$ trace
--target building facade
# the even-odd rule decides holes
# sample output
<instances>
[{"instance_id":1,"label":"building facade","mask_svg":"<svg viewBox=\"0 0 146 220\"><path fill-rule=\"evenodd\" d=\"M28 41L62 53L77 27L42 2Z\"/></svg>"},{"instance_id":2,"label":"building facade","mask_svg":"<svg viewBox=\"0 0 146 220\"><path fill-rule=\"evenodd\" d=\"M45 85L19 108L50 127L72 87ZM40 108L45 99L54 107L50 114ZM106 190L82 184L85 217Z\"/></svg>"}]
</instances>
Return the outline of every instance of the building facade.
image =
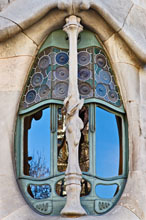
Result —
<instances>
[{"instance_id":1,"label":"building facade","mask_svg":"<svg viewBox=\"0 0 146 220\"><path fill-rule=\"evenodd\" d=\"M17 219L27 220L40 219L63 219L60 214L55 215L55 210L53 215L42 215L24 200L22 193L21 184L18 184L18 169L22 159L15 148L16 136L19 135L19 128L16 129L21 100L24 94L27 98L28 90L25 95L25 88L28 83L30 72L36 59L47 39L56 39L54 44L48 41L51 47L56 47L58 39L55 36L56 31L60 31L57 37L61 36L63 28L67 23L66 18L70 18L72 15L80 19L80 23L84 30L92 34L96 37L97 41L94 46L99 46L98 43L101 45L107 56L114 74L116 84L123 104L128 126L128 133L124 133L129 143L126 148L127 150L124 160L128 165L127 169L128 173L125 187L118 200L109 212L102 215L97 211L96 215L88 215L88 209L86 215L79 218L84 219L111 219L146 220L146 192L145 188L146 184L146 166L145 164L146 152L145 148L146 144L146 121L145 117L146 103L145 99L146 91L146 69L145 65L146 59L146 27L145 23L146 13L146 5L145 1L132 0L100 1L59 1L55 0L49 1L44 0L40 2L39 0L32 1L26 0L24 5L24 0L15 0L8 4L2 4L0 15L0 98L1 108L0 151L0 219L4 220ZM63 47L63 43L58 44L60 48L69 50L69 60L73 57L69 64L69 73L71 73L71 64L77 67L76 57L77 51L83 48L77 48L77 43L75 45L75 38L71 41L73 33L69 35L68 45L72 46L76 46L74 49ZM73 200L73 195L68 200L68 205ZM82 205L86 208L86 198ZM32 96L26 100L31 103ZM87 48L94 45L87 45L83 47ZM103 79L108 81L108 75ZM73 121L79 120L77 116ZM65 204L66 199L61 202ZM83 44L88 42L85 39ZM81 124L78 121L75 125ZM82 98L86 99L85 94ZM57 104L64 105L61 102ZM76 212L82 212L80 209ZM77 95L74 90L73 94ZM37 65L41 65L39 61ZM73 141L71 136L70 141ZM75 25L74 22L70 24ZM76 41L78 39L76 34ZM100 66L102 64L100 59ZM78 171L75 172L79 175Z\"/></svg>"}]
</instances>

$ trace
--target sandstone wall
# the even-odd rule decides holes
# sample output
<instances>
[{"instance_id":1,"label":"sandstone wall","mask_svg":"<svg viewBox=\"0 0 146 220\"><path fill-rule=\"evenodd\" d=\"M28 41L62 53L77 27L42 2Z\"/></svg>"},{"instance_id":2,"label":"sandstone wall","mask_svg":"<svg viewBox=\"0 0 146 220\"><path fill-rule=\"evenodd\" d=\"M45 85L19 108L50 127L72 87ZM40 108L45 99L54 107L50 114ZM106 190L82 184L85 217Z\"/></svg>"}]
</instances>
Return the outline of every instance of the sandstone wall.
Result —
<instances>
[{"instance_id":1,"label":"sandstone wall","mask_svg":"<svg viewBox=\"0 0 146 220\"><path fill-rule=\"evenodd\" d=\"M146 130L146 64L144 60L144 56L139 56L140 51L133 52L141 45L146 44L145 22L146 6L145 1L133 0L133 2L125 0L130 4L131 12L126 12L126 2L125 7L126 15L120 28L114 28L111 23L106 17L100 15L96 10L90 9L86 11L76 12L76 15L80 16L83 24L86 28L96 33L101 40L110 57L113 68L116 74L117 81L121 92L127 114L129 130L129 174L127 184L122 196L119 202L112 211L103 216L95 217L83 217L80 219L127 220L146 220ZM20 98L30 69L39 48L41 44L50 32L63 27L65 22L65 18L70 12L54 9L38 19L32 26L25 28L25 22L23 28L16 33L11 38L12 29L6 32L7 36L5 40L1 41L0 46L0 220L19 220L62 219L61 217L44 217L37 214L31 210L24 200L18 188L15 177L14 160L14 145L15 125ZM116 21L119 11L114 11L115 0L109 0L113 8L108 5L108 7ZM132 47L129 41L129 36L133 36L135 40ZM103 1L102 9L105 10L106 6L103 3L108 1ZM139 16L134 20L135 13ZM7 1L0 1L5 3ZM16 18L18 12L16 11ZM121 1L117 0L120 4Z\"/></svg>"},{"instance_id":2,"label":"sandstone wall","mask_svg":"<svg viewBox=\"0 0 146 220\"><path fill-rule=\"evenodd\" d=\"M0 11L1 11L5 8L13 1L15 0L0 0Z\"/></svg>"}]
</instances>

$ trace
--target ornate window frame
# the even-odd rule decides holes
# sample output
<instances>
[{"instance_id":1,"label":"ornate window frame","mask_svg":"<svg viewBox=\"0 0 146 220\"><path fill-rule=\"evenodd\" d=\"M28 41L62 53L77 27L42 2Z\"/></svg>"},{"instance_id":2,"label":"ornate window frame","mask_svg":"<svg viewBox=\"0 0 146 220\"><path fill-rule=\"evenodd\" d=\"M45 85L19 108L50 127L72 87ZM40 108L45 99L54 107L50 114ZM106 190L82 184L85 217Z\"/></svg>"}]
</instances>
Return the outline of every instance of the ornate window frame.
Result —
<instances>
[{"instance_id":1,"label":"ornate window frame","mask_svg":"<svg viewBox=\"0 0 146 220\"><path fill-rule=\"evenodd\" d=\"M127 124L125 112L123 107L119 108L108 103L101 99L92 98L85 100L85 104L90 105L89 109L90 127L90 131L91 131L89 136L92 141L93 146L95 146L95 136L94 138L95 132L95 105L100 106L113 113L121 117L122 121L123 135L122 140L123 138L123 173L120 177L116 177L116 179L112 178L107 180L98 179L93 181L93 177L90 176L92 172L90 169L88 179L87 177L87 173L83 173L83 177L92 183L96 185L98 183L105 184L115 184L115 183L119 185L119 192L113 200L114 201L107 201L99 199L95 199L95 194L92 193L92 196L95 203L95 212L89 211L89 214L100 214L105 213L109 210L115 205L123 191L126 181L128 169L128 165L127 163L128 159L127 145L128 147L127 132ZM54 140L54 135L56 135L57 128L56 125L56 110L55 105L63 104L62 100L58 101L52 99L48 100L44 100L43 102L39 103L34 106L31 106L27 109L20 109L18 116L17 124L16 129L16 137L15 141L16 151L16 157L17 177L18 183L23 193L25 198L30 205L38 212L42 214L57 214L52 212L52 202L56 200L54 198L49 201L38 201L36 202L27 195L26 185L31 183L32 179L24 176L22 172L23 168L22 160L23 154L23 150L19 148L21 148L23 144L22 145L23 123L23 118L31 113L39 110L46 106L50 105L52 110L51 109L52 123L52 135L51 139ZM81 199L81 203L86 210L90 210L88 204L91 198L88 200L90 195ZM61 198L58 206L56 210L58 209L58 215L65 203L65 199ZM47 39L39 51L41 53L44 49L48 47L49 43L48 37ZM93 162L95 166L93 158L90 158L90 167L94 168L93 167ZM95 155L90 147L90 155ZM39 184L44 184L44 180L39 180ZM60 179L61 177L57 175L56 181ZM53 154L56 155L56 151L54 151ZM34 183L38 183L37 179ZM82 32L81 35L82 36L84 32ZM102 45L99 43L98 41L98 45ZM48 182L49 184L49 177ZM59 42L54 42L57 43ZM60 174L63 175L65 174Z\"/></svg>"}]
</instances>

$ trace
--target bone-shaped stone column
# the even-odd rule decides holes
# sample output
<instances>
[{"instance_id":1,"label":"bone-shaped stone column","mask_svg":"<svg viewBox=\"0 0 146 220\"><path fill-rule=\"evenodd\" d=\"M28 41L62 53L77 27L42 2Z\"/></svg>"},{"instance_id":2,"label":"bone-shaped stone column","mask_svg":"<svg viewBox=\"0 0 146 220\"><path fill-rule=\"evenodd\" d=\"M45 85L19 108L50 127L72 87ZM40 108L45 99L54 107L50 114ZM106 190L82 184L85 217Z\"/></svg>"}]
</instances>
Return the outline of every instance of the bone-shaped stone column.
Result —
<instances>
[{"instance_id":1,"label":"bone-shaped stone column","mask_svg":"<svg viewBox=\"0 0 146 220\"><path fill-rule=\"evenodd\" d=\"M79 99L78 85L77 78L78 73L77 50L77 44L78 34L84 29L80 24L80 19L75 16L71 16L66 19L66 24L63 30L68 34L69 40L69 82L68 97L64 101L64 107L66 114L66 137L68 145L69 151L68 166L65 174L66 184L67 199L66 204L62 211L61 210L61 215L66 216L70 216L75 217L79 216L86 215L85 211L82 207L80 203L81 180L81 171L79 165L78 155L78 151L79 143L81 135L81 130L83 127L83 123L79 116L79 111L83 105L83 100Z\"/></svg>"}]
</instances>

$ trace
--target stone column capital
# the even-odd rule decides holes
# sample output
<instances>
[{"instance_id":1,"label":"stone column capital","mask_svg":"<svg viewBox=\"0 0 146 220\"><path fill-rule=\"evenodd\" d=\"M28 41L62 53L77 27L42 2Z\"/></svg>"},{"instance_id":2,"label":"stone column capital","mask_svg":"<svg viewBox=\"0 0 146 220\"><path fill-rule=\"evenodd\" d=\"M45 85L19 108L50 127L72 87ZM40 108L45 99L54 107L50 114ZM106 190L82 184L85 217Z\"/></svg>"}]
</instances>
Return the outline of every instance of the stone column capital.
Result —
<instances>
[{"instance_id":1,"label":"stone column capital","mask_svg":"<svg viewBox=\"0 0 146 220\"><path fill-rule=\"evenodd\" d=\"M75 30L76 32L77 30L77 36L83 29L83 27L80 23L81 18L80 20L80 18L73 15L69 16L71 17L66 18L66 23L63 28L64 31L69 35L71 31Z\"/></svg>"}]
</instances>

